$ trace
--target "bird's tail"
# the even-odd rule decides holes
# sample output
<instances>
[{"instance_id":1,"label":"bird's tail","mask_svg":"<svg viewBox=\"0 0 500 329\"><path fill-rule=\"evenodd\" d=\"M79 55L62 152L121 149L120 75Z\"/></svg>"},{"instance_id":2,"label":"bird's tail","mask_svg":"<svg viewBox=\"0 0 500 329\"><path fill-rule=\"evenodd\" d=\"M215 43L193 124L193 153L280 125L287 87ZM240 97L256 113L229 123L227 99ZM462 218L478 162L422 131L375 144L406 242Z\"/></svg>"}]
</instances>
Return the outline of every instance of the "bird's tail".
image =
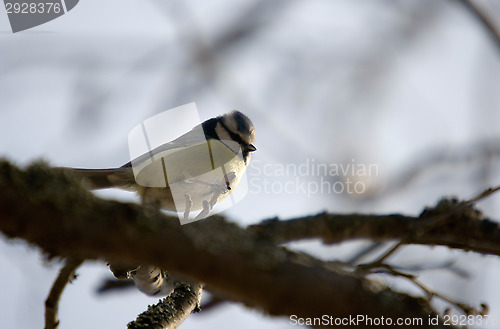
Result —
<instances>
[{"instance_id":1,"label":"bird's tail","mask_svg":"<svg viewBox=\"0 0 500 329\"><path fill-rule=\"evenodd\" d=\"M61 167L56 170L60 170L65 174L80 182L84 187L91 189L120 188L128 189L134 186L135 181L132 168L128 166L118 168L102 169L91 169L71 168Z\"/></svg>"}]
</instances>

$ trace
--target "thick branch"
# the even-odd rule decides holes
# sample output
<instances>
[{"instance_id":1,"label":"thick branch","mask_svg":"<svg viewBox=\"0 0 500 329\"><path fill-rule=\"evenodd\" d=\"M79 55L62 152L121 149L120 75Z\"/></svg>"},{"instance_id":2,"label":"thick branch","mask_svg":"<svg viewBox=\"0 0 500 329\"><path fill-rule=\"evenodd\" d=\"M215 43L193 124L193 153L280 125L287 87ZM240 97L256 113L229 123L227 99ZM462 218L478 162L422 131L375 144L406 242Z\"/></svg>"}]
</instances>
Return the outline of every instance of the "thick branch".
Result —
<instances>
[{"instance_id":1,"label":"thick branch","mask_svg":"<svg viewBox=\"0 0 500 329\"><path fill-rule=\"evenodd\" d=\"M217 216L187 225L181 226L177 220L159 213L146 216L139 206L98 199L67 178L42 165L34 165L24 172L5 162L0 162L0 230L8 236L21 238L40 247L51 255L83 259L103 259L125 263L145 263L158 266L207 284L210 288L226 298L260 308L273 315L295 315L299 317L320 317L325 314L338 318L361 315L368 317L420 318L427 322L429 315L435 315L424 299L412 297L386 289L375 288L370 281L341 271L325 267L322 263L309 257L291 252L272 243ZM365 233L365 237L375 237L377 232ZM357 226L352 227L353 232L361 228ZM358 328L370 327L361 323Z\"/></svg>"},{"instance_id":2,"label":"thick branch","mask_svg":"<svg viewBox=\"0 0 500 329\"><path fill-rule=\"evenodd\" d=\"M425 211L420 217L415 217L399 215L374 215L352 214L343 215L323 213L313 216L283 221L275 219L265 221L259 224L254 225L249 229L278 243L282 243L305 239L320 238L326 243L338 243L346 240L363 238L378 241L399 240L406 244L439 245L486 254L500 255L500 227L498 223L482 218L480 213L469 207L448 213L454 205L455 200L445 200L434 209ZM440 217L446 219L433 223L432 219ZM449 202L448 206L443 204Z\"/></svg>"},{"instance_id":3,"label":"thick branch","mask_svg":"<svg viewBox=\"0 0 500 329\"><path fill-rule=\"evenodd\" d=\"M140 314L136 320L128 324L128 329L175 329L194 311L198 311L201 298L202 288L199 284L180 283L175 289L172 294L162 300L157 304L153 306L149 306L148 310Z\"/></svg>"}]
</instances>

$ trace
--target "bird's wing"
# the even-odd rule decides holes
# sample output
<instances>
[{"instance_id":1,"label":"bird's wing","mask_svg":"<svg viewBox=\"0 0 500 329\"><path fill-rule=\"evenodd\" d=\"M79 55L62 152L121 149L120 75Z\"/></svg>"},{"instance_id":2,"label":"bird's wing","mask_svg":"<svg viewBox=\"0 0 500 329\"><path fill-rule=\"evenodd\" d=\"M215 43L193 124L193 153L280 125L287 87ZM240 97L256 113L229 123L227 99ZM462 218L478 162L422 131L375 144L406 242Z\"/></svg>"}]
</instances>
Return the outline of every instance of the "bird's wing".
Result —
<instances>
[{"instance_id":1,"label":"bird's wing","mask_svg":"<svg viewBox=\"0 0 500 329\"><path fill-rule=\"evenodd\" d=\"M133 189L137 183L134 171L137 173L142 171L146 168L148 172L152 172L162 176L163 172L156 169L156 165L150 166L154 163L157 164L158 160L171 154L189 147L195 147L207 142L202 125L201 124L196 126L190 131L174 140L163 144L123 165L119 168L99 169L65 168L57 168L68 174L80 181L86 187L92 189L102 189L115 187L127 189ZM155 181L154 175L150 178Z\"/></svg>"},{"instance_id":2,"label":"bird's wing","mask_svg":"<svg viewBox=\"0 0 500 329\"><path fill-rule=\"evenodd\" d=\"M163 144L155 148L150 151L145 153L129 162L123 165L121 168L136 166L142 166L142 164L151 162L152 160L160 158L165 156L172 152L180 150L187 147L190 147L206 143L206 139L202 125L201 124L196 126L190 131L174 140Z\"/></svg>"}]
</instances>

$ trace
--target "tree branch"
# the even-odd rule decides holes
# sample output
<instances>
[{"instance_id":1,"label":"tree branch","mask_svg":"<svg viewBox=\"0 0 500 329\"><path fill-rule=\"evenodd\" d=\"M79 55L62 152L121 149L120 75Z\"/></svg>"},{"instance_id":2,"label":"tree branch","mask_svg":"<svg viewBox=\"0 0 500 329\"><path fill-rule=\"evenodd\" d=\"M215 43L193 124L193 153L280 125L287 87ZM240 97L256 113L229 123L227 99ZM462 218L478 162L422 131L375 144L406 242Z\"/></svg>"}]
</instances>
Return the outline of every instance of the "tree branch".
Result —
<instances>
[{"instance_id":1,"label":"tree branch","mask_svg":"<svg viewBox=\"0 0 500 329\"><path fill-rule=\"evenodd\" d=\"M338 214L321 213L317 215L284 221L276 219L268 220L252 226L248 229L260 235L278 243L282 243L306 239L320 238L326 243L331 244L353 239L369 239L373 241L383 241L398 240L405 244L438 245L486 254L500 255L500 227L498 223L483 218L481 213L465 202L460 203L456 200L443 200L434 208L425 210L419 217L405 216L397 214L390 215Z\"/></svg>"},{"instance_id":2,"label":"tree branch","mask_svg":"<svg viewBox=\"0 0 500 329\"><path fill-rule=\"evenodd\" d=\"M145 214L138 205L99 199L68 178L42 164L35 164L23 171L4 161L0 163L0 230L7 236L20 238L38 246L50 255L83 259L99 259L128 264L151 264L205 284L223 298L261 309L272 315L293 315L304 318L319 317L328 314L335 318L347 318L359 315L367 317L419 318L426 322L435 313L425 299L413 297L374 285L372 281L324 263L307 255L293 252L277 245L255 228L245 230L216 216L181 227L177 219L160 213ZM425 237L418 235L418 230L409 235L408 230L418 229L419 219L400 216L371 216L355 215L345 216L322 214L311 218L285 222L284 226L264 222L261 228L267 225L278 235L280 242L292 239L320 237L329 243L355 238L368 238L374 240L384 240L404 237L422 243L438 242L454 247L464 234L458 221L458 228L448 227L448 221L439 223L444 227L434 228ZM482 245L475 238L471 241L479 245L461 243L471 250L488 250L497 255L499 241L493 244L491 231L483 231L487 244ZM454 216L467 219L471 210L467 208ZM472 227L487 220L466 220ZM367 323L358 323L358 328L368 328ZM287 228L284 234L275 227ZM295 233L289 228L299 224ZM431 210L426 216L436 216ZM467 232L475 236L472 229ZM435 328L446 328L442 325Z\"/></svg>"},{"instance_id":3,"label":"tree branch","mask_svg":"<svg viewBox=\"0 0 500 329\"><path fill-rule=\"evenodd\" d=\"M45 302L45 329L54 329L58 327L59 323L58 315L58 311L59 301L63 291L69 281L70 282L75 276L75 270L82 264L81 260L72 259L68 259L65 264L61 269L55 281Z\"/></svg>"},{"instance_id":4,"label":"tree branch","mask_svg":"<svg viewBox=\"0 0 500 329\"><path fill-rule=\"evenodd\" d=\"M482 10L480 8L473 0L459 0L468 10L471 14L475 16L491 37L492 40L499 51L500 51L500 32L492 21L490 17Z\"/></svg>"},{"instance_id":5,"label":"tree branch","mask_svg":"<svg viewBox=\"0 0 500 329\"><path fill-rule=\"evenodd\" d=\"M456 302L456 301L444 295L431 290L418 280L417 279L416 275L406 273L395 269L391 266L386 264L379 263L378 265L373 264L373 266L368 263L368 267L362 266L357 268L357 270L365 272L370 270L372 274L385 273L392 275L392 276L405 278L424 291L429 301L434 297L437 297L445 301L460 310L467 315L473 315L484 314L483 311L486 306L485 304L481 304L482 310L479 310L463 303Z\"/></svg>"},{"instance_id":6,"label":"tree branch","mask_svg":"<svg viewBox=\"0 0 500 329\"><path fill-rule=\"evenodd\" d=\"M157 305L149 306L148 310L139 315L135 321L129 323L127 327L129 329L176 329L192 312L196 312L199 308L202 290L202 286L198 284L179 283L171 295L161 300Z\"/></svg>"}]
</instances>

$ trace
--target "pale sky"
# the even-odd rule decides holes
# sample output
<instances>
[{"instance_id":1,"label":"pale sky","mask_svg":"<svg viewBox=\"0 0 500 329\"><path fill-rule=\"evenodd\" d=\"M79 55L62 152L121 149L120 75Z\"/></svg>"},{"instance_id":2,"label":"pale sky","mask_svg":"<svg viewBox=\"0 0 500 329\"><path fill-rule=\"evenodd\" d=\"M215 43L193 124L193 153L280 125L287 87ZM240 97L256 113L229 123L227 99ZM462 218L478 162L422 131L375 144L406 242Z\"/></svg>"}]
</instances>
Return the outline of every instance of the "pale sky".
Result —
<instances>
[{"instance_id":1,"label":"pale sky","mask_svg":"<svg viewBox=\"0 0 500 329\"><path fill-rule=\"evenodd\" d=\"M500 51L494 47L476 20L455 1L330 1L194 1L82 0L73 10L52 22L12 35L5 11L0 11L0 156L22 165L42 157L53 165L95 168L119 166L129 161L127 137L131 129L144 120L167 109L195 101L202 120L239 108L252 119L257 133L255 159L248 170L249 194L235 206L224 212L230 219L244 225L277 216L286 219L328 210L332 212L401 213L416 215L445 195L469 198L490 185L500 185L499 154L466 160L459 157L500 140L500 95ZM19 242L10 242L0 239L0 292L0 328L40 328L43 323L43 303L58 270L58 264L46 264L40 253ZM103 278L112 276L104 262L94 262L79 268L79 278L65 290L60 308L61 328L122 328L156 300L133 290L98 297L95 291ZM409 247L393 257L393 262L408 265L455 260L457 266L471 274L466 280L448 272L432 271L422 273L421 281L445 294L471 303L488 302L492 314L500 316L499 288L500 262L497 257L475 255L441 248ZM295 175L264 171L272 167L299 166L309 161L328 166L377 165L377 174L358 178L375 197L370 199L310 189L333 177L322 175ZM271 318L232 302L215 310L190 317L181 328L291 328L288 318ZM292 246L330 260L345 259L364 244L358 241L330 248L313 241ZM390 189L395 179L436 152L449 160L428 166L403 189ZM478 205L491 219L500 220L499 194ZM137 200L132 194L118 191L101 191L100 197ZM389 283L396 288L409 289L406 284L396 281ZM489 11L500 11L490 0ZM386 187L388 192L376 197Z\"/></svg>"}]
</instances>

